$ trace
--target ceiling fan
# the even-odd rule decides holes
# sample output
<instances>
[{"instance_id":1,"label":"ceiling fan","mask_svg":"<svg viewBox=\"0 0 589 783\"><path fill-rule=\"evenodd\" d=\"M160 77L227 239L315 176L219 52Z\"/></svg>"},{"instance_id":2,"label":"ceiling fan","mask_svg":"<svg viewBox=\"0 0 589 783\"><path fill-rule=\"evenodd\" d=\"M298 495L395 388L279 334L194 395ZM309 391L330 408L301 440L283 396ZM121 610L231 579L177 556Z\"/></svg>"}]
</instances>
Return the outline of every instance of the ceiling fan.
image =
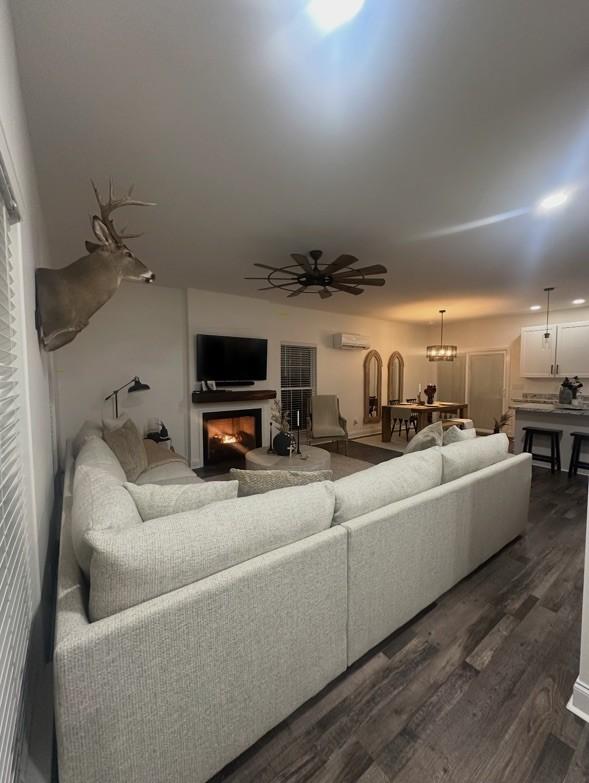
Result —
<instances>
[{"instance_id":1,"label":"ceiling fan","mask_svg":"<svg viewBox=\"0 0 589 783\"><path fill-rule=\"evenodd\" d=\"M269 271L264 277L246 277L247 280L264 280L270 284L257 290L281 289L288 292L288 299L304 293L318 294L322 300L331 297L333 293L342 292L357 296L365 291L362 286L384 286L386 281L382 278L370 278L369 276L388 273L386 267L378 264L360 268L353 268L359 259L353 255L345 254L340 255L333 262L318 264L324 252L320 250L312 250L308 254L292 253L291 257L295 263L280 267L257 263L253 265Z\"/></svg>"}]
</instances>

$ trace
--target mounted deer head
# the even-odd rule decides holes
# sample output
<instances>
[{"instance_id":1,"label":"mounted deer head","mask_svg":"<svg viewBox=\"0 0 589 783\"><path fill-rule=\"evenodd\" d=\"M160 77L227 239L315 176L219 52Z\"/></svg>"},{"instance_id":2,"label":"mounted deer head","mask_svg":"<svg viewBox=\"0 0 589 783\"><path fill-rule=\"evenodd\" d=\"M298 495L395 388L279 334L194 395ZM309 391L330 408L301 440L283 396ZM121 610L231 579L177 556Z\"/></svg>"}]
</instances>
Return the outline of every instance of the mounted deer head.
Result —
<instances>
[{"instance_id":1,"label":"mounted deer head","mask_svg":"<svg viewBox=\"0 0 589 783\"><path fill-rule=\"evenodd\" d=\"M94 215L91 220L92 229L97 242L85 242L89 254L61 269L38 268L36 272L37 294L37 325L41 343L46 351L53 351L72 341L80 331L86 327L91 316L111 298L123 280L152 283L156 276L127 247L125 240L138 237L142 234L124 234L125 229L117 231L111 214L116 210L126 206L156 206L151 202L140 201L132 198L133 186L122 198L115 198L112 184L109 180L109 196L107 202L102 202L96 185L92 182L101 216Z\"/></svg>"}]
</instances>

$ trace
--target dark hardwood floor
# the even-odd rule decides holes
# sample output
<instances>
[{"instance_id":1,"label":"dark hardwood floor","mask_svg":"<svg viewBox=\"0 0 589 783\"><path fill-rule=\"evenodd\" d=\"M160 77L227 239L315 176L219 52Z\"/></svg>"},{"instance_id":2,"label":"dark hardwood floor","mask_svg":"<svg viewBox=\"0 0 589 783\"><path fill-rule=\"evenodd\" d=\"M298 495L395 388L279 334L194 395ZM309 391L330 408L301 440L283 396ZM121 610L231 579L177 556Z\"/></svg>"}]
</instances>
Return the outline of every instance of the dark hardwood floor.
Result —
<instances>
[{"instance_id":1,"label":"dark hardwood floor","mask_svg":"<svg viewBox=\"0 0 589 783\"><path fill-rule=\"evenodd\" d=\"M589 780L589 726L565 709L578 671L587 487L585 476L569 481L564 473L554 476L547 470L535 469L528 532L443 596L438 603L386 640L214 778L215 783L303 783L438 783L581 783Z\"/></svg>"}]
</instances>

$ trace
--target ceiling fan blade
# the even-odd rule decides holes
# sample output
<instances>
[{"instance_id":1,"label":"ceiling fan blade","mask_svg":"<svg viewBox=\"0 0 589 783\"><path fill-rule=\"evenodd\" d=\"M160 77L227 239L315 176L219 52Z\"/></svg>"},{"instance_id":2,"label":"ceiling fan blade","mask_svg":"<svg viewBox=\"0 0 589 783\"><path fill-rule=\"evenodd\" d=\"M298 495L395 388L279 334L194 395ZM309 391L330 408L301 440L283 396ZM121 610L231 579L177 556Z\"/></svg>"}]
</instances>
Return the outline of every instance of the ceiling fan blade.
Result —
<instances>
[{"instance_id":1,"label":"ceiling fan blade","mask_svg":"<svg viewBox=\"0 0 589 783\"><path fill-rule=\"evenodd\" d=\"M291 253L291 258L296 261L303 270L308 273L312 273L313 269L311 264L305 255L298 253Z\"/></svg>"},{"instance_id":2,"label":"ceiling fan blade","mask_svg":"<svg viewBox=\"0 0 589 783\"><path fill-rule=\"evenodd\" d=\"M293 282L291 277L277 277L275 276L271 279L274 281L286 281ZM260 280L264 281L268 279L266 276L259 277L255 277L247 276L249 277L244 277L244 280L256 280L260 281Z\"/></svg>"},{"instance_id":3,"label":"ceiling fan blade","mask_svg":"<svg viewBox=\"0 0 589 783\"><path fill-rule=\"evenodd\" d=\"M301 286L300 288L288 294L287 298L290 298L295 297L303 293L306 287L305 286Z\"/></svg>"},{"instance_id":4,"label":"ceiling fan blade","mask_svg":"<svg viewBox=\"0 0 589 783\"><path fill-rule=\"evenodd\" d=\"M366 275L379 274L387 274L387 268L382 265L377 264L375 265L369 266L352 270L345 270L339 273L337 277L352 276Z\"/></svg>"},{"instance_id":5,"label":"ceiling fan blade","mask_svg":"<svg viewBox=\"0 0 589 783\"><path fill-rule=\"evenodd\" d=\"M260 263L254 263L253 265L261 268L268 269L274 272L279 272L291 275L297 277L296 273L290 271L285 269L275 267Z\"/></svg>"},{"instance_id":6,"label":"ceiling fan blade","mask_svg":"<svg viewBox=\"0 0 589 783\"><path fill-rule=\"evenodd\" d=\"M327 289L325 288L319 291L319 295L321 299L325 299L331 297L332 293Z\"/></svg>"},{"instance_id":7,"label":"ceiling fan blade","mask_svg":"<svg viewBox=\"0 0 589 783\"><path fill-rule=\"evenodd\" d=\"M386 282L385 279L365 279L361 278L355 279L346 277L346 278L341 279L341 282L345 284L355 285L370 286L384 286ZM336 278L336 282L340 282L340 278Z\"/></svg>"},{"instance_id":8,"label":"ceiling fan blade","mask_svg":"<svg viewBox=\"0 0 589 783\"><path fill-rule=\"evenodd\" d=\"M340 269L344 267L353 265L353 264L358 262L358 258L354 256L347 254L342 254L328 265L324 271L324 274L332 274Z\"/></svg>"},{"instance_id":9,"label":"ceiling fan blade","mask_svg":"<svg viewBox=\"0 0 589 783\"><path fill-rule=\"evenodd\" d=\"M330 285L331 287L341 291L355 295L359 295L363 293L363 289L357 288L350 285L346 285L335 282L332 282Z\"/></svg>"}]
</instances>

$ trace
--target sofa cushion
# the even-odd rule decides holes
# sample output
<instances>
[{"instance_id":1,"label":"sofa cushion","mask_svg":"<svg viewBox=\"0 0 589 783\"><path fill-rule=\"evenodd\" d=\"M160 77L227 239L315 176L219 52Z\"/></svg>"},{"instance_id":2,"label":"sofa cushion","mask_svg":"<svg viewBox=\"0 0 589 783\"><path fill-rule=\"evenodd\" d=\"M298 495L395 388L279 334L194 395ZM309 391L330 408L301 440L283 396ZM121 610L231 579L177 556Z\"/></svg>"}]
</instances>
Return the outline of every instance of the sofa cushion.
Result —
<instances>
[{"instance_id":1,"label":"sofa cushion","mask_svg":"<svg viewBox=\"0 0 589 783\"><path fill-rule=\"evenodd\" d=\"M89 614L91 620L97 620L199 580L264 553L284 546L329 528L333 517L334 489L330 481L299 487L281 489L261 495L217 502L198 510L149 521L130 529L94 531L87 535L92 548Z\"/></svg>"},{"instance_id":2,"label":"sofa cushion","mask_svg":"<svg viewBox=\"0 0 589 783\"><path fill-rule=\"evenodd\" d=\"M506 434L500 433L446 445L441 450L443 469L443 484L484 468L508 458L509 441Z\"/></svg>"},{"instance_id":3,"label":"sofa cushion","mask_svg":"<svg viewBox=\"0 0 589 783\"><path fill-rule=\"evenodd\" d=\"M86 440L79 452L75 462L76 470L82 466L91 467L99 467L105 472L112 476L120 485L126 480L125 474L118 460L113 452L103 440L95 437Z\"/></svg>"},{"instance_id":4,"label":"sofa cushion","mask_svg":"<svg viewBox=\"0 0 589 783\"><path fill-rule=\"evenodd\" d=\"M334 483L336 501L335 505L334 524L340 524L379 508L435 487L441 483L442 469L442 460L439 447L392 459L338 480Z\"/></svg>"},{"instance_id":5,"label":"sofa cushion","mask_svg":"<svg viewBox=\"0 0 589 783\"><path fill-rule=\"evenodd\" d=\"M269 470L265 471L249 470L243 470L232 468L229 474L239 482L239 497L265 493L272 490L293 486L300 486L321 481L330 481L333 475L331 470L306 471L296 470Z\"/></svg>"},{"instance_id":6,"label":"sofa cushion","mask_svg":"<svg viewBox=\"0 0 589 783\"><path fill-rule=\"evenodd\" d=\"M102 465L93 466L83 464L76 467L73 488L72 523L71 531L73 548L82 571L89 577L90 569L91 550L86 539L88 532L110 528L127 528L141 525L142 521L135 503L118 478L107 468Z\"/></svg>"},{"instance_id":7,"label":"sofa cushion","mask_svg":"<svg viewBox=\"0 0 589 783\"><path fill-rule=\"evenodd\" d=\"M138 485L153 484L158 484L163 485L168 484L193 483L202 483L202 480L182 461L176 461L163 464L157 464L147 468L137 479L135 483Z\"/></svg>"},{"instance_id":8,"label":"sofa cushion","mask_svg":"<svg viewBox=\"0 0 589 783\"><path fill-rule=\"evenodd\" d=\"M143 521L199 509L214 502L238 497L238 481L211 481L194 484L173 485L165 486L149 484L141 486L126 482L124 486L132 497Z\"/></svg>"},{"instance_id":9,"label":"sofa cushion","mask_svg":"<svg viewBox=\"0 0 589 783\"><path fill-rule=\"evenodd\" d=\"M146 451L142 438L132 420L128 419L121 426L115 429L109 429L105 427L103 436L105 441L117 457L129 481L135 481L148 466Z\"/></svg>"},{"instance_id":10,"label":"sofa cushion","mask_svg":"<svg viewBox=\"0 0 589 783\"><path fill-rule=\"evenodd\" d=\"M415 434L405 449L405 454L409 454L415 452L428 449L434 446L441 446L443 441L443 429L442 422L438 421L425 427Z\"/></svg>"},{"instance_id":11,"label":"sofa cushion","mask_svg":"<svg viewBox=\"0 0 589 783\"><path fill-rule=\"evenodd\" d=\"M103 430L102 425L97 422L86 420L73 440L72 445L72 454L75 460L83 446L89 439L94 438L102 439L103 435Z\"/></svg>"},{"instance_id":12,"label":"sofa cushion","mask_svg":"<svg viewBox=\"0 0 589 783\"><path fill-rule=\"evenodd\" d=\"M462 429L454 425L445 430L443 434L443 446L448 445L451 443L459 442L472 439L476 437L476 431L474 428Z\"/></svg>"}]
</instances>

